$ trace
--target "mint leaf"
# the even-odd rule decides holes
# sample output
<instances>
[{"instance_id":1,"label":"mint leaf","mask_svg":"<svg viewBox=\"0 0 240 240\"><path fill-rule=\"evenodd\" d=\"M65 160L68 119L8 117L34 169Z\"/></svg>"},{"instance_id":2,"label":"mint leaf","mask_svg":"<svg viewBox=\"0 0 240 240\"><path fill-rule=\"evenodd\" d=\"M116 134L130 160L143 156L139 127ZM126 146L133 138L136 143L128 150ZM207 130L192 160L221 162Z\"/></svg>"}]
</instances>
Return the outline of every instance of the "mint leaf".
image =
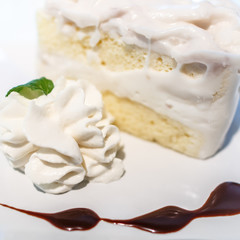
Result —
<instances>
[{"instance_id":1,"label":"mint leaf","mask_svg":"<svg viewBox=\"0 0 240 240\"><path fill-rule=\"evenodd\" d=\"M9 90L5 97L7 97L13 92L18 92L18 93L26 98L30 99L34 99L37 98L42 95L48 95L53 90L54 86L53 82L51 80L47 79L44 77L42 77L42 78L31 81L23 85L20 85Z\"/></svg>"}]
</instances>

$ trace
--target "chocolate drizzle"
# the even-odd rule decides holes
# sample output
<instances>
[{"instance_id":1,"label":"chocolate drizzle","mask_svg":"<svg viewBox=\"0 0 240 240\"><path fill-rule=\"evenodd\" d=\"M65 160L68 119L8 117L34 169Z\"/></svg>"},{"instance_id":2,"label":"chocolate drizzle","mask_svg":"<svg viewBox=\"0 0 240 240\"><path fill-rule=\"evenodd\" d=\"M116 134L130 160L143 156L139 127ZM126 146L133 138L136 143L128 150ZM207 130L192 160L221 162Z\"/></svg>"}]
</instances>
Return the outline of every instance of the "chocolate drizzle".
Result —
<instances>
[{"instance_id":1,"label":"chocolate drizzle","mask_svg":"<svg viewBox=\"0 0 240 240\"><path fill-rule=\"evenodd\" d=\"M229 182L225 182L217 187L211 194L205 204L200 208L194 211L191 211L174 206L168 206L155 211L132 219L124 220L120 220L101 218L92 210L84 208L77 208L55 213L42 213L25 210L12 207L4 204L0 204L2 206L36 217L46 220L55 226L63 230L69 231L84 230L88 230L96 226L101 221L110 222L108 223L123 225L136 228L153 233L169 233L178 231L184 227L193 220L197 218L204 217L230 216L233 215L240 214L240 184Z\"/></svg>"},{"instance_id":2,"label":"chocolate drizzle","mask_svg":"<svg viewBox=\"0 0 240 240\"><path fill-rule=\"evenodd\" d=\"M142 216L127 220L113 220L103 219L106 221L112 223L124 225L137 228L143 230L154 233L169 233L178 231L184 227L193 220L197 218L204 217L230 216L233 215L240 214L240 184L229 182L225 182L217 187L211 194L205 204L200 208L194 211L187 210L174 206L168 206L147 214Z\"/></svg>"}]
</instances>

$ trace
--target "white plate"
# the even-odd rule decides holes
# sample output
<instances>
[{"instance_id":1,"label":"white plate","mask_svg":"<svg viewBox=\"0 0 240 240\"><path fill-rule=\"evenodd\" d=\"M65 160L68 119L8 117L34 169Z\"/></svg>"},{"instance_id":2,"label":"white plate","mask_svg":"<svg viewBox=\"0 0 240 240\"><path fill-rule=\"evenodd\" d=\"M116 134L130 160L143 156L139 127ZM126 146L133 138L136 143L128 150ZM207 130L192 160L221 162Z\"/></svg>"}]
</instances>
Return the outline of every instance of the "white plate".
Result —
<instances>
[{"instance_id":1,"label":"white plate","mask_svg":"<svg viewBox=\"0 0 240 240\"><path fill-rule=\"evenodd\" d=\"M203 161L189 158L151 143L133 137L126 134L121 134L124 144L126 173L120 181L109 184L89 184L84 187L62 195L50 195L37 191L32 184L24 175L10 167L3 155L1 155L0 168L0 202L24 209L43 212L54 212L77 207L84 207L93 209L102 217L123 219L135 217L167 205L176 205L190 210L198 208L203 205L212 190L221 183L225 181L231 181L240 182L240 151L239 144L240 140L239 127L240 113L239 109L231 128L228 140L223 149L211 159ZM0 207L0 239L43 239L48 240L53 239L97 239L101 240L111 239L118 240L123 239L127 240L156 239L240 239L240 215L229 217L205 218L195 220L182 230L176 233L163 235L153 234L130 228L117 226L102 222L95 228L89 231L81 232L65 232L55 228L45 221L22 214L6 208ZM35 70L36 49L35 10L41 4L41 0L11 0L5 1L1 0L0 15L0 94L1 100L11 87L28 81L36 77Z\"/></svg>"}]
</instances>

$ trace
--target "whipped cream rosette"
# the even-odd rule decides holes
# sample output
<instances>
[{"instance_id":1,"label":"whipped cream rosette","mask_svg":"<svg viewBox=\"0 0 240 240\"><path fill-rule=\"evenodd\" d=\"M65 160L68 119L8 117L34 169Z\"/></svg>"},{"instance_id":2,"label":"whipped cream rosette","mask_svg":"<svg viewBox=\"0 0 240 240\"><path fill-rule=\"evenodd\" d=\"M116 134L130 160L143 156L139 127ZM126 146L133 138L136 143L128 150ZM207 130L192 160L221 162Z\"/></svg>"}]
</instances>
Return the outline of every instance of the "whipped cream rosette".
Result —
<instances>
[{"instance_id":1,"label":"whipped cream rosette","mask_svg":"<svg viewBox=\"0 0 240 240\"><path fill-rule=\"evenodd\" d=\"M118 128L112 125L112 118L105 113L103 106L101 94L94 86L85 81L78 81L59 79L50 94L37 97L33 99L28 99L16 92L12 92L0 105L0 141L2 150L13 167L22 169L25 173L33 182L37 186L45 192L56 194L66 192L70 190L86 178L98 182L109 182L119 179L122 175L124 171L122 160L117 158L117 153L120 148L120 136Z\"/></svg>"},{"instance_id":2,"label":"whipped cream rosette","mask_svg":"<svg viewBox=\"0 0 240 240\"><path fill-rule=\"evenodd\" d=\"M24 133L23 125L25 116L27 112L27 108L29 104L29 100L25 98L14 92L10 96L0 103L0 133L1 149L9 160L10 164L15 168L23 168L27 162L32 152L33 152L38 148L28 141Z\"/></svg>"}]
</instances>

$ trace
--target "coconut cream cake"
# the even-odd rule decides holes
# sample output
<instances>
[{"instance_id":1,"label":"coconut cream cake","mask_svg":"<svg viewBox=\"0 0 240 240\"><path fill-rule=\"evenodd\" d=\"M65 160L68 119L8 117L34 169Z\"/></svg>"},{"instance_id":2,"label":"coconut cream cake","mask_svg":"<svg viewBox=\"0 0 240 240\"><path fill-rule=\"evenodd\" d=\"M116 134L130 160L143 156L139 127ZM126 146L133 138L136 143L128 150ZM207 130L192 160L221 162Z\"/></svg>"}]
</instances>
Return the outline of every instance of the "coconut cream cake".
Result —
<instances>
[{"instance_id":1,"label":"coconut cream cake","mask_svg":"<svg viewBox=\"0 0 240 240\"><path fill-rule=\"evenodd\" d=\"M221 147L228 129L232 121L239 99L240 40L240 9L237 3L227 0L181 0L72 0L47 0L44 10L38 14L39 47L39 70L41 74L52 79L56 79L62 75L68 78L75 79L83 78L89 80L101 90L106 108L115 118L115 123L122 130L147 140L154 141L164 146L193 157L206 158L214 154Z\"/></svg>"}]
</instances>

